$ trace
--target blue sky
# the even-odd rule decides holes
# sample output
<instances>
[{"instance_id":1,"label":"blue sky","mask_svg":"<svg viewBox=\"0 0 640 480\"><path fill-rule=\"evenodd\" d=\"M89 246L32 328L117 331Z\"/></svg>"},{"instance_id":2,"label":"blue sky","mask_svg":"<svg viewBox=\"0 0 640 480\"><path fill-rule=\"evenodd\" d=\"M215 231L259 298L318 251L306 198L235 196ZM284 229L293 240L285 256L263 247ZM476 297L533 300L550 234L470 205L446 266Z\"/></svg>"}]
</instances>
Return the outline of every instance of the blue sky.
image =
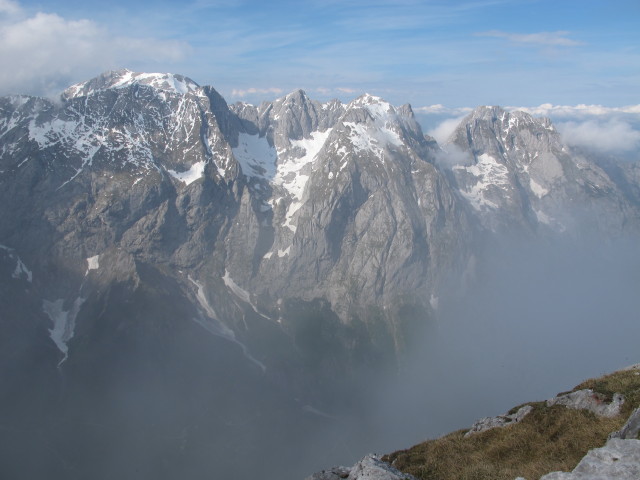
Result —
<instances>
[{"instance_id":1,"label":"blue sky","mask_svg":"<svg viewBox=\"0 0 640 480\"><path fill-rule=\"evenodd\" d=\"M53 94L71 83L86 80L105 70L126 67L133 70L183 73L202 85L211 84L230 102L241 100L255 103L280 96L296 88L304 88L311 97L321 100L337 97L346 102L366 91L381 96L395 104L410 103L416 108L440 104L449 109L487 104L524 106L593 104L615 107L640 104L640 2L636 0L468 0L464 1L366 0L255 1L251 0L136 1L113 0L109 2L70 0L0 0L0 94L15 93Z\"/></svg>"}]
</instances>

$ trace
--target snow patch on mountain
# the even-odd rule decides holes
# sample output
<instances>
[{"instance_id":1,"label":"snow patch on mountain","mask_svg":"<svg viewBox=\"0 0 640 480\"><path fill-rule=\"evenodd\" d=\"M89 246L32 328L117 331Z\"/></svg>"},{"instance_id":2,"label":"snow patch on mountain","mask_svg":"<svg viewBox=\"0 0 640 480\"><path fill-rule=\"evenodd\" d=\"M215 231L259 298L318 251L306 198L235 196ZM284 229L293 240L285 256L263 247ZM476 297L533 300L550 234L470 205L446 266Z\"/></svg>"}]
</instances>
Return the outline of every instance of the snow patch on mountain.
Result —
<instances>
[{"instance_id":1,"label":"snow patch on mountain","mask_svg":"<svg viewBox=\"0 0 640 480\"><path fill-rule=\"evenodd\" d=\"M469 201L473 208L479 211L484 207L498 208L497 204L486 197L487 190L492 187L509 186L507 167L501 163L489 154L483 154L478 156L476 164L469 166L455 166L453 170L464 170L472 175L476 180L475 184L465 190L461 190L461 194Z\"/></svg>"},{"instance_id":2,"label":"snow patch on mountain","mask_svg":"<svg viewBox=\"0 0 640 480\"><path fill-rule=\"evenodd\" d=\"M17 279L26 278L27 281L31 283L33 278L32 272L29 270L21 259L15 252L12 248L0 244L0 249L5 250L8 254L10 258L16 262L15 268L12 274L12 278Z\"/></svg>"},{"instance_id":3,"label":"snow patch on mountain","mask_svg":"<svg viewBox=\"0 0 640 480\"><path fill-rule=\"evenodd\" d=\"M539 184L532 178L530 178L530 188L533 193L539 198L543 197L549 193L549 190L546 189Z\"/></svg>"},{"instance_id":4,"label":"snow patch on mountain","mask_svg":"<svg viewBox=\"0 0 640 480\"><path fill-rule=\"evenodd\" d=\"M74 336L75 323L77 315L85 299L79 296L73 303L69 310L64 310L64 299L59 299L53 301L43 300L43 310L49 317L53 323L53 328L49 329L50 337L64 356L58 365L60 365L67 359L68 353L68 343Z\"/></svg>"},{"instance_id":5,"label":"snow patch on mountain","mask_svg":"<svg viewBox=\"0 0 640 480\"><path fill-rule=\"evenodd\" d=\"M85 275L85 276L88 275L91 270L98 270L99 268L99 256L101 255L94 255L96 256L89 257L85 260L87 260L87 269Z\"/></svg>"},{"instance_id":6,"label":"snow patch on mountain","mask_svg":"<svg viewBox=\"0 0 640 480\"><path fill-rule=\"evenodd\" d=\"M171 169L167 169L167 172L174 178L188 185L189 185L203 176L206 163L205 160L194 163L187 171L181 172L177 172Z\"/></svg>"},{"instance_id":7,"label":"snow patch on mountain","mask_svg":"<svg viewBox=\"0 0 640 480\"><path fill-rule=\"evenodd\" d=\"M242 170L245 176L265 179L270 181L276 176L276 168L277 156L276 149L270 145L266 137L262 137L245 133L239 133L238 146L232 149L233 155L240 164Z\"/></svg>"},{"instance_id":8,"label":"snow patch on mountain","mask_svg":"<svg viewBox=\"0 0 640 480\"><path fill-rule=\"evenodd\" d=\"M66 120L55 118L48 122L40 124L34 119L29 122L28 127L29 140L36 142L40 149L59 148L69 157L78 156L82 162L79 167L75 167L75 173L58 188L60 188L74 179L88 167L92 166L94 158L101 150L109 151L111 158L124 152L126 156L125 161L136 166L148 170L155 167L152 153L147 140L139 132L145 131L145 126L136 124L134 128L113 128L107 129L100 121L96 124L87 120L84 115L72 120Z\"/></svg>"},{"instance_id":9,"label":"snow patch on mountain","mask_svg":"<svg viewBox=\"0 0 640 480\"><path fill-rule=\"evenodd\" d=\"M538 221L547 225L551 225L554 223L552 218L547 215L547 214L540 210L534 210L534 212Z\"/></svg>"},{"instance_id":10,"label":"snow patch on mountain","mask_svg":"<svg viewBox=\"0 0 640 480\"><path fill-rule=\"evenodd\" d=\"M291 146L303 149L305 153L300 157L283 156L285 160L279 163L274 183L282 187L290 194L292 201L286 212L284 225L294 232L296 228L291 222L294 215L302 205L302 199L303 193L309 178L309 171L303 172L304 168L312 165L317 155L324 145L332 130L328 129L323 132L319 131L311 133L309 138L304 138L300 140L291 140Z\"/></svg>"}]
</instances>

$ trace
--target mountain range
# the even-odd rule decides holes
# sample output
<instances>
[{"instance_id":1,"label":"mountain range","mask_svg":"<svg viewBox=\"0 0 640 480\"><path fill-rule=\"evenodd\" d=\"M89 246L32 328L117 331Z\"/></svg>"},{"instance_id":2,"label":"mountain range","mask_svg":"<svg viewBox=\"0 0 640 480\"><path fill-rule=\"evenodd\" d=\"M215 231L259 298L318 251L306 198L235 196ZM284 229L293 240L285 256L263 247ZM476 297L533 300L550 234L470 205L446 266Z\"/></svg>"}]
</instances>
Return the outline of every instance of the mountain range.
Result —
<instances>
[{"instance_id":1,"label":"mountain range","mask_svg":"<svg viewBox=\"0 0 640 480\"><path fill-rule=\"evenodd\" d=\"M367 94L348 103L312 101L301 89L262 105L228 104L217 91L178 74L146 74L120 69L70 87L56 100L25 96L0 97L0 368L3 387L0 396L0 462L7 478L203 478L211 468L237 478L279 478L294 470L303 478L318 451L303 442L309 431L322 432L327 420L356 410L365 394L354 379L372 378L401 364L404 351L437 321L442 300L461 298L478 280L484 246L504 239L611 238L637 233L640 226L640 173L636 165L569 148L550 121L495 107L477 107L442 146L423 132L408 104L398 107ZM334 441L320 433L318 444ZM318 465L336 463L319 457Z\"/></svg>"}]
</instances>

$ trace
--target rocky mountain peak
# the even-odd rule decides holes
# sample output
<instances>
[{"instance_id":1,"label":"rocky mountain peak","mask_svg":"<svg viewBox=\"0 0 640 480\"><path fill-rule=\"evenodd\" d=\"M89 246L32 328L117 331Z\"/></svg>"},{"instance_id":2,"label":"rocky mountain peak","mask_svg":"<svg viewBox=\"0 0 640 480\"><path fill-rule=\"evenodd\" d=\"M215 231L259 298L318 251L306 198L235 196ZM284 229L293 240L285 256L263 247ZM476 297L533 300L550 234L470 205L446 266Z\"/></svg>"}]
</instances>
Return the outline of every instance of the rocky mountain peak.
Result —
<instances>
[{"instance_id":1,"label":"rocky mountain peak","mask_svg":"<svg viewBox=\"0 0 640 480\"><path fill-rule=\"evenodd\" d=\"M588 204L591 211L601 210L612 222L611 228L619 229L624 220L615 206L616 200L602 192L613 192L616 188L603 170L571 151L548 118L536 118L522 111L508 111L498 106L483 106L477 108L461 122L443 146L452 154L452 168L460 193L480 215L481 222L493 231L519 224L528 228L550 228L556 231L572 230L567 226L574 221L576 214L567 215L568 207L580 209Z\"/></svg>"},{"instance_id":2,"label":"rocky mountain peak","mask_svg":"<svg viewBox=\"0 0 640 480\"><path fill-rule=\"evenodd\" d=\"M127 69L122 69L115 71L108 71L90 80L73 85L64 91L61 96L63 100L90 95L96 92L112 89L119 89L126 88L132 85L146 85L163 92L182 95L197 90L199 87L197 83L190 79L182 75L169 73L144 73L134 72Z\"/></svg>"},{"instance_id":3,"label":"rocky mountain peak","mask_svg":"<svg viewBox=\"0 0 640 480\"><path fill-rule=\"evenodd\" d=\"M384 121L397 114L395 107L380 97L371 95L366 93L348 103L346 107L346 111L366 111L371 118L375 120L382 120Z\"/></svg>"},{"instance_id":4,"label":"rocky mountain peak","mask_svg":"<svg viewBox=\"0 0 640 480\"><path fill-rule=\"evenodd\" d=\"M563 149L559 135L548 118L539 119L521 111L510 112L498 106L483 106L477 108L462 121L445 144L455 144L460 147L475 150L482 150L486 153L501 154L518 150L531 149ZM493 152L486 152L487 148Z\"/></svg>"}]
</instances>

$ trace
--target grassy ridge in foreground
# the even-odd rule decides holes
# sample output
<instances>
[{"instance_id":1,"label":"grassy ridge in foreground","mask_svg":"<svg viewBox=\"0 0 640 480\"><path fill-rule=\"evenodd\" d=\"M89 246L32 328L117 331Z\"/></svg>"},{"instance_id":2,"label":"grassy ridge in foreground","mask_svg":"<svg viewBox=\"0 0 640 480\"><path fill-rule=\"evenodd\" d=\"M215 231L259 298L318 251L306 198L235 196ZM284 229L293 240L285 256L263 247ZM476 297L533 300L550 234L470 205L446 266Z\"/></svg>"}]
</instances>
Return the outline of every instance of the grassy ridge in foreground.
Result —
<instances>
[{"instance_id":1,"label":"grassy ridge in foreground","mask_svg":"<svg viewBox=\"0 0 640 480\"><path fill-rule=\"evenodd\" d=\"M512 480L519 476L532 480L552 471L571 471L589 450L604 445L610 433L621 428L633 410L640 405L640 369L631 369L616 372L600 378L588 380L575 387L574 391L588 388L605 395L609 402L614 392L622 393L626 399L619 416L611 418L599 417L587 410L574 410L559 405L547 407L545 402L528 403L534 408L521 422L505 427L488 430L465 438L466 430L460 430L447 435L383 457L400 470L424 480L497 480L501 479ZM520 407L516 407L508 413L514 413Z\"/></svg>"}]
</instances>

